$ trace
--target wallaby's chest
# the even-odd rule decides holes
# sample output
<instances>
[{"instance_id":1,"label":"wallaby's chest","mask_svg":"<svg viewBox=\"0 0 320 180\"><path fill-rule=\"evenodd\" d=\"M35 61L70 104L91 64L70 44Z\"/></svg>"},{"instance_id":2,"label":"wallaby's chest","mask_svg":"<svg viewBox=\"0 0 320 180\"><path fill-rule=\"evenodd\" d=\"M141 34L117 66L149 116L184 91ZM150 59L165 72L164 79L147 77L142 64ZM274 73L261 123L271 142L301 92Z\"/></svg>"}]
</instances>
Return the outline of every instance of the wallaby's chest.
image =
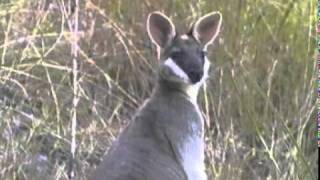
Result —
<instances>
[{"instance_id":1,"label":"wallaby's chest","mask_svg":"<svg viewBox=\"0 0 320 180\"><path fill-rule=\"evenodd\" d=\"M192 129L191 133L188 134L184 140L182 140L182 144L179 148L179 149L181 156L182 161L182 165L188 177L188 179L194 179L203 180L207 179L205 172L204 157L204 139L203 120L197 105L195 105L196 112L195 113L198 117L196 120L189 124L190 128Z\"/></svg>"},{"instance_id":2,"label":"wallaby's chest","mask_svg":"<svg viewBox=\"0 0 320 180\"><path fill-rule=\"evenodd\" d=\"M197 105L188 99L184 99L179 96L173 97L168 96L158 99L153 99L147 103L145 105L141 110L136 119L132 127L137 127L130 131L135 133L134 137L140 137L143 139L148 139L148 142L155 142L150 144L150 149L164 149L164 152L170 152L172 158L176 160L176 163L180 165L188 178L189 179L206 180L204 161L204 121ZM127 136L133 137L131 133ZM156 155L160 157L160 153Z\"/></svg>"},{"instance_id":3,"label":"wallaby's chest","mask_svg":"<svg viewBox=\"0 0 320 180\"><path fill-rule=\"evenodd\" d=\"M163 123L168 123L168 126L165 128L168 134L170 139L173 143L177 150L178 155L180 158L180 162L189 180L190 179L204 180L207 179L205 172L204 157L204 121L198 106L196 103L194 103L187 99L171 99L165 102L167 109L166 108L167 113L166 115L162 115L159 120Z\"/></svg>"}]
</instances>

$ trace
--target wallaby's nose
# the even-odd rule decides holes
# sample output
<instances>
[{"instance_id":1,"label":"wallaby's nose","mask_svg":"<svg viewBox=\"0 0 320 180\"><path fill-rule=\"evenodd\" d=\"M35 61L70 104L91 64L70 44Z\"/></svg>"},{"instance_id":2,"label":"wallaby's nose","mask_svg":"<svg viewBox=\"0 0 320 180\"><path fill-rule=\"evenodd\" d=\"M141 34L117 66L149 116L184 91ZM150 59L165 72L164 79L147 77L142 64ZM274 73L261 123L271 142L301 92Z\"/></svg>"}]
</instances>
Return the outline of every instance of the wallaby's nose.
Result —
<instances>
[{"instance_id":1,"label":"wallaby's nose","mask_svg":"<svg viewBox=\"0 0 320 180\"><path fill-rule=\"evenodd\" d=\"M199 70L201 71L197 70L191 70L188 75L192 83L196 83L200 81L203 75L203 71Z\"/></svg>"}]
</instances>

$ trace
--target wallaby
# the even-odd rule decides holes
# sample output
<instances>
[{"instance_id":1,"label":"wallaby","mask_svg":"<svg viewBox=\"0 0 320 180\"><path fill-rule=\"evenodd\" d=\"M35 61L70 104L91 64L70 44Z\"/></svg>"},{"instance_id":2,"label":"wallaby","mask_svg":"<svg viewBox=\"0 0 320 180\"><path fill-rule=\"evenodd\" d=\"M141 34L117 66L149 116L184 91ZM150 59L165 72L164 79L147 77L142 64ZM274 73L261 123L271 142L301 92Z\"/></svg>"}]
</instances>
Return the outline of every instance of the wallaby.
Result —
<instances>
[{"instance_id":1,"label":"wallaby","mask_svg":"<svg viewBox=\"0 0 320 180\"><path fill-rule=\"evenodd\" d=\"M133 120L120 134L118 138L113 144L101 163L93 175L93 180L206 180L207 176L205 172L204 155L204 120L200 112L196 101L199 89L207 77L210 64L206 56L207 46L213 42L219 33L222 17L219 12L212 12L202 17L192 25L191 29L185 34L179 34L175 31L175 27L168 17L159 12L153 12L149 14L147 21L147 30L151 40L158 48L158 57L160 61L157 84L151 96L139 110Z\"/></svg>"}]
</instances>

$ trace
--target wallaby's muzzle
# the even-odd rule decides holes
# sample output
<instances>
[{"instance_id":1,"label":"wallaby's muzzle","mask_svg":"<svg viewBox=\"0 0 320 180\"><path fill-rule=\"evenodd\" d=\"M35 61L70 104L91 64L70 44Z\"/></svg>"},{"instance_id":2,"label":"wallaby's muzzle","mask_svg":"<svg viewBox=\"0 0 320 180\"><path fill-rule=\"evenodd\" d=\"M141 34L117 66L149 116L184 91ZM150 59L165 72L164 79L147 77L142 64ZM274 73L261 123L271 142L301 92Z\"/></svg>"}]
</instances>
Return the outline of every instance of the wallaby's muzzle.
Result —
<instances>
[{"instance_id":1,"label":"wallaby's muzzle","mask_svg":"<svg viewBox=\"0 0 320 180\"><path fill-rule=\"evenodd\" d=\"M188 73L189 79L192 81L190 82L194 84L200 81L202 79L203 75L203 70L192 70Z\"/></svg>"}]
</instances>

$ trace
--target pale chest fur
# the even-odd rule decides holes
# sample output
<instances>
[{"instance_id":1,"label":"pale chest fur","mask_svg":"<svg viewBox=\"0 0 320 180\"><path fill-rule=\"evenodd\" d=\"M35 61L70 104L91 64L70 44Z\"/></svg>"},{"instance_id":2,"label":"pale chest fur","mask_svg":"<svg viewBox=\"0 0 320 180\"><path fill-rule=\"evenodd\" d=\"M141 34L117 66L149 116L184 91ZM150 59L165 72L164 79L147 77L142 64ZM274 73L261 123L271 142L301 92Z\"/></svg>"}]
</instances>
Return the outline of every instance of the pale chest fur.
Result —
<instances>
[{"instance_id":1,"label":"pale chest fur","mask_svg":"<svg viewBox=\"0 0 320 180\"><path fill-rule=\"evenodd\" d=\"M182 165L187 175L189 180L206 180L207 178L205 171L204 156L204 122L202 116L200 112L197 104L193 103L197 111L196 111L201 120L201 126L197 123L190 124L190 128L192 129L192 133L182 142L182 145L179 150L182 158Z\"/></svg>"}]
</instances>

